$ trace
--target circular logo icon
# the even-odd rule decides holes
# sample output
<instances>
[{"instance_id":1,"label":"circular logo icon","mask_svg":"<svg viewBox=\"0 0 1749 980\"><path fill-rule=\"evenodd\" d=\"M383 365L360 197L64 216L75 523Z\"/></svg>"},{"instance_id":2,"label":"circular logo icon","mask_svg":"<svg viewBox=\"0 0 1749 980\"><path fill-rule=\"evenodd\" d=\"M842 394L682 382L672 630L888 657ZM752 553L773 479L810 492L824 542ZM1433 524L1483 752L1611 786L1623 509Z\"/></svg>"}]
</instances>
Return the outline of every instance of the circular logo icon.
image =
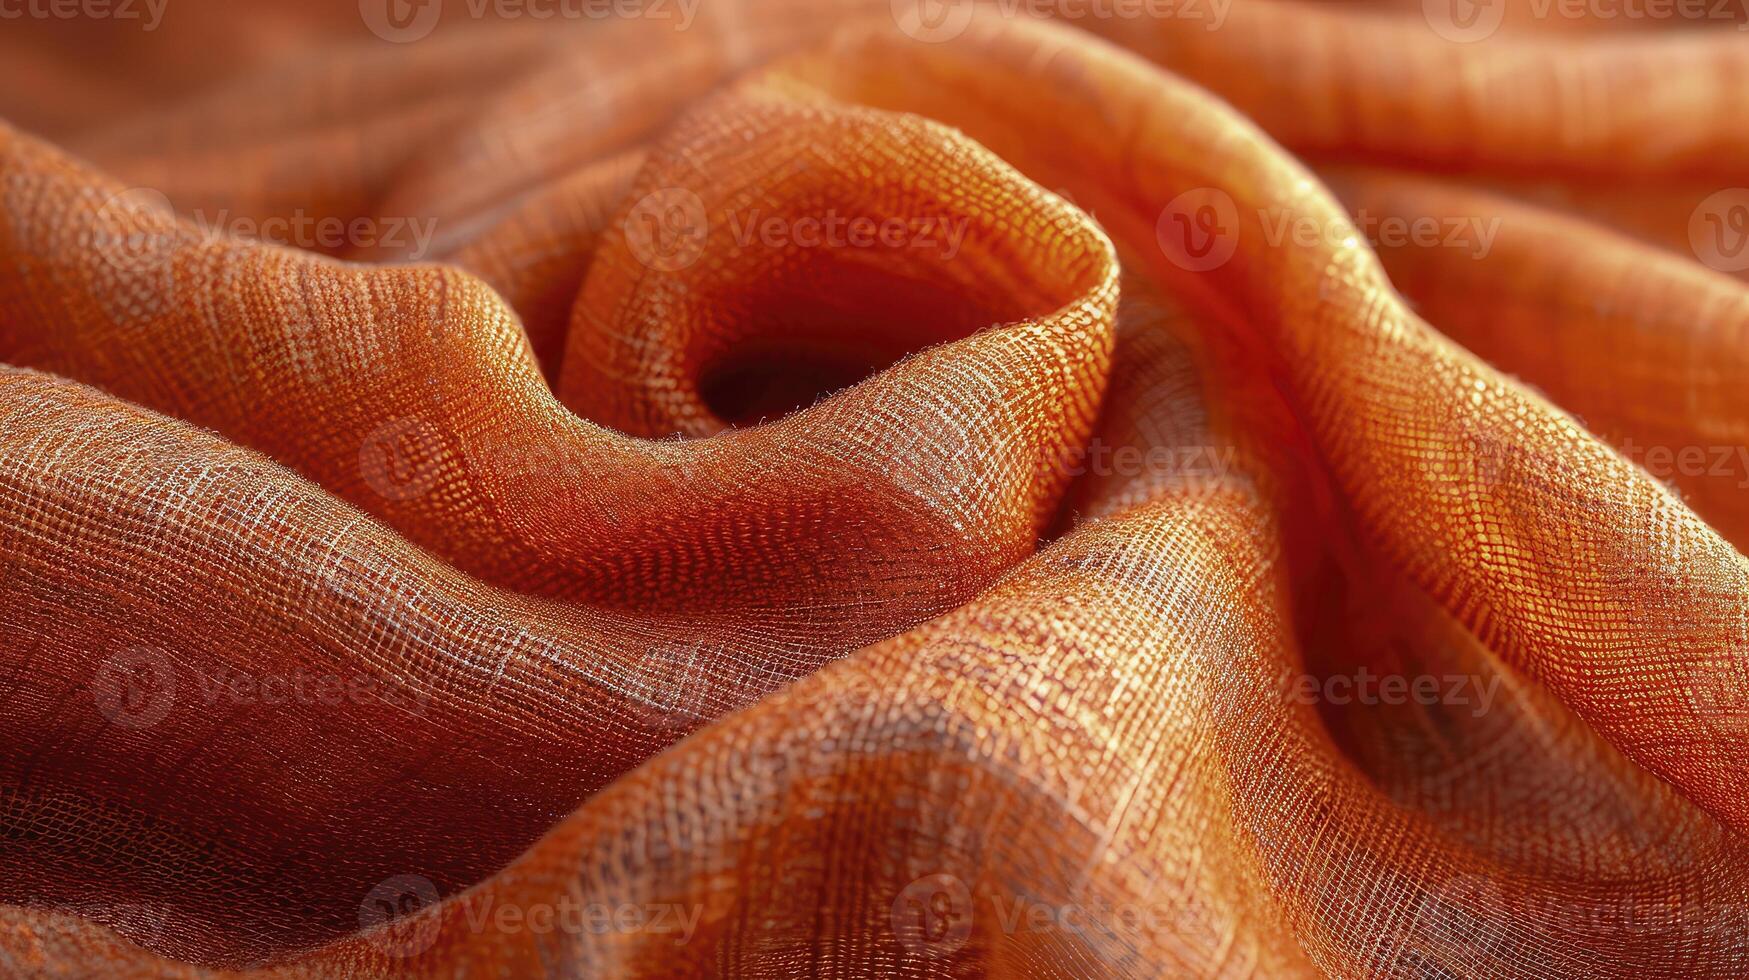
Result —
<instances>
[{"instance_id":1,"label":"circular logo icon","mask_svg":"<svg viewBox=\"0 0 1749 980\"><path fill-rule=\"evenodd\" d=\"M93 216L90 250L99 263L98 274L105 280L93 287L115 322L126 324L152 319L171 307L175 292L174 257L182 238L172 204L164 193L152 188L135 187L112 194L98 203Z\"/></svg>"},{"instance_id":2,"label":"circular logo icon","mask_svg":"<svg viewBox=\"0 0 1749 980\"><path fill-rule=\"evenodd\" d=\"M371 32L383 40L395 43L408 43L420 40L430 35L435 28L442 12L442 0L360 0L359 7L362 19Z\"/></svg>"},{"instance_id":3,"label":"circular logo icon","mask_svg":"<svg viewBox=\"0 0 1749 980\"><path fill-rule=\"evenodd\" d=\"M1749 663L1698 665L1688 673L1686 686L1689 700L1702 723L1719 738L1732 741L1749 738Z\"/></svg>"},{"instance_id":4,"label":"circular logo icon","mask_svg":"<svg viewBox=\"0 0 1749 980\"><path fill-rule=\"evenodd\" d=\"M439 894L433 881L418 875L398 875L382 881L368 893L360 905L358 919L361 931L367 934L369 941L388 955L400 958L418 955L431 947L441 930Z\"/></svg>"},{"instance_id":5,"label":"circular logo icon","mask_svg":"<svg viewBox=\"0 0 1749 980\"><path fill-rule=\"evenodd\" d=\"M1691 215L1689 226L1689 240L1694 254L1704 264L1720 272L1733 273L1749 270L1749 188L1731 188L1716 192L1700 203Z\"/></svg>"},{"instance_id":6,"label":"circular logo icon","mask_svg":"<svg viewBox=\"0 0 1749 980\"><path fill-rule=\"evenodd\" d=\"M1177 196L1162 210L1156 225L1157 241L1167 258L1179 267L1191 272L1206 272L1224 265L1233 255L1238 245L1239 235L1238 209L1232 197L1218 188L1202 187L1187 191Z\"/></svg>"},{"instance_id":7,"label":"circular logo icon","mask_svg":"<svg viewBox=\"0 0 1749 980\"><path fill-rule=\"evenodd\" d=\"M890 915L892 930L902 946L913 955L929 958L947 957L960 949L970 936L973 912L971 893L964 882L952 874L938 873L918 878L902 889L892 903Z\"/></svg>"},{"instance_id":8,"label":"circular logo icon","mask_svg":"<svg viewBox=\"0 0 1749 980\"><path fill-rule=\"evenodd\" d=\"M163 907L141 903L127 903L105 910L99 920L137 945L154 950L167 938L173 935L172 926L174 921L168 910Z\"/></svg>"},{"instance_id":9,"label":"circular logo icon","mask_svg":"<svg viewBox=\"0 0 1749 980\"><path fill-rule=\"evenodd\" d=\"M1446 40L1456 43L1470 43L1483 40L1493 35L1502 25L1505 14L1505 0L1423 0L1422 5L1425 20L1435 33Z\"/></svg>"},{"instance_id":10,"label":"circular logo icon","mask_svg":"<svg viewBox=\"0 0 1749 980\"><path fill-rule=\"evenodd\" d=\"M435 426L415 417L392 419L373 430L361 446L359 459L361 473L367 485L385 500L399 502L416 498L428 492L437 479L444 445Z\"/></svg>"},{"instance_id":11,"label":"circular logo icon","mask_svg":"<svg viewBox=\"0 0 1749 980\"><path fill-rule=\"evenodd\" d=\"M698 710L707 681L702 671L708 652L699 644L661 643L646 653L644 673L647 682L640 695L627 702L637 721L650 731L667 735L677 735L689 730L700 721Z\"/></svg>"},{"instance_id":12,"label":"circular logo icon","mask_svg":"<svg viewBox=\"0 0 1749 980\"><path fill-rule=\"evenodd\" d=\"M1474 963L1478 957L1498 955L1503 939L1497 924L1505 911L1504 896L1496 884L1482 874L1464 874L1449 878L1425 894L1417 909L1411 926L1413 948L1436 963Z\"/></svg>"},{"instance_id":13,"label":"circular logo icon","mask_svg":"<svg viewBox=\"0 0 1749 980\"><path fill-rule=\"evenodd\" d=\"M115 654L99 665L93 676L91 688L97 708L112 724L131 729L144 729L156 725L168 715L175 703L177 684L176 672L170 657L161 650L141 647L127 649Z\"/></svg>"},{"instance_id":14,"label":"circular logo icon","mask_svg":"<svg viewBox=\"0 0 1749 980\"><path fill-rule=\"evenodd\" d=\"M938 43L951 40L964 33L973 18L974 0L891 0L890 7L894 22L903 33L916 40L928 43Z\"/></svg>"},{"instance_id":15,"label":"circular logo icon","mask_svg":"<svg viewBox=\"0 0 1749 980\"><path fill-rule=\"evenodd\" d=\"M1021 442L1010 434L1020 427L1008 422L1009 407L999 394L986 404L984 412L967 413L954 411L953 406L943 405L939 417L913 424L895 423L891 429L880 434L876 456L887 481L906 495L924 502L947 517L956 529L964 529L967 505L973 497L972 490L992 449L1020 448ZM905 408L897 408L890 417L903 421ZM981 435L987 439L981 443L975 438Z\"/></svg>"},{"instance_id":16,"label":"circular logo icon","mask_svg":"<svg viewBox=\"0 0 1749 980\"><path fill-rule=\"evenodd\" d=\"M708 221L703 201L695 192L682 188L665 188L647 194L632 207L622 224L628 245L638 261L647 267L662 272L675 272L691 266L702 255L708 235Z\"/></svg>"}]
</instances>

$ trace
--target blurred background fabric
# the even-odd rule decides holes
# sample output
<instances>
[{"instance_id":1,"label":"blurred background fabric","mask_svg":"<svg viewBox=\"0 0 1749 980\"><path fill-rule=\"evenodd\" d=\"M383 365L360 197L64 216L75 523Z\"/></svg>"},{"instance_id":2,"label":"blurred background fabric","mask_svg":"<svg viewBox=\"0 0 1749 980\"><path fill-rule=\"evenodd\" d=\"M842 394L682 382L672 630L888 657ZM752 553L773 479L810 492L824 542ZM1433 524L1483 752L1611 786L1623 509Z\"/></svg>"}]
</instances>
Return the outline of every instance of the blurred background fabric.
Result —
<instances>
[{"instance_id":1,"label":"blurred background fabric","mask_svg":"<svg viewBox=\"0 0 1749 980\"><path fill-rule=\"evenodd\" d=\"M1749 199L1749 18L1738 0L359 0L0 0L0 976L675 977L1749 977Z\"/></svg>"}]
</instances>

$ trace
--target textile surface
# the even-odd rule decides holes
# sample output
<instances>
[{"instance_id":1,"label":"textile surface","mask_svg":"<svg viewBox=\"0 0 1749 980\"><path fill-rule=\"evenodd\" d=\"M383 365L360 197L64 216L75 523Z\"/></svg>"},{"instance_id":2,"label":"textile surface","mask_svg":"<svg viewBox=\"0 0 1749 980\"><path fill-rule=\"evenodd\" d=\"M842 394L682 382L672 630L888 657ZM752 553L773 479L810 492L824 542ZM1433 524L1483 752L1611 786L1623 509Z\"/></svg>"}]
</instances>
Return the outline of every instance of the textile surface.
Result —
<instances>
[{"instance_id":1,"label":"textile surface","mask_svg":"<svg viewBox=\"0 0 1749 980\"><path fill-rule=\"evenodd\" d=\"M1725 5L1193 2L1162 4L787 0L279 5L159 0L0 19L0 976L1129 977L1749 977L1749 258L1749 38Z\"/></svg>"}]
</instances>

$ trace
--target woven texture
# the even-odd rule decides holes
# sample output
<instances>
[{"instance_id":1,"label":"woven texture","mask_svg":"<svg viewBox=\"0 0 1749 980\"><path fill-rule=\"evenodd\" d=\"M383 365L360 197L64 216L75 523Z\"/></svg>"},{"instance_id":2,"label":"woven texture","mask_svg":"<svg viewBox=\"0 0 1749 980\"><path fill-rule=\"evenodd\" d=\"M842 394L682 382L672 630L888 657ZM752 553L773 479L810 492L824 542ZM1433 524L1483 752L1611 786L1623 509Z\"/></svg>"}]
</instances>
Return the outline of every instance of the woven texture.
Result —
<instances>
[{"instance_id":1,"label":"woven texture","mask_svg":"<svg viewBox=\"0 0 1749 980\"><path fill-rule=\"evenodd\" d=\"M1138 5L807 0L571 5L603 16L515 17L501 5L174 3L160 29L27 18L0 38L0 972L0 976L574 977L1749 977L1749 489L1749 49L1736 11L1626 24L1589 4L1566 15L1450 4L1229 2Z\"/></svg>"}]
</instances>

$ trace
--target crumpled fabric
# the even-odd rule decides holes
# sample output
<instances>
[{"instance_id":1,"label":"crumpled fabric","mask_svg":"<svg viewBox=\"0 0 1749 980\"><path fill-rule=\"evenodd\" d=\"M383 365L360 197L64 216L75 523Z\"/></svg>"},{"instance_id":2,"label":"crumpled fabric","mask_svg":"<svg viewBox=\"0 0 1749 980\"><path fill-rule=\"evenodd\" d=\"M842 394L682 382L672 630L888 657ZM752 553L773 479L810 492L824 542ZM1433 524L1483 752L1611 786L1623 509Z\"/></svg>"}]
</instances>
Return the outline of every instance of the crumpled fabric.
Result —
<instances>
[{"instance_id":1,"label":"crumpled fabric","mask_svg":"<svg viewBox=\"0 0 1749 980\"><path fill-rule=\"evenodd\" d=\"M1099 5L764 0L618 6L606 17L483 16L457 5L174 3L154 32L123 21L16 21L0 40L0 976L1744 977L1749 967L1749 352L1749 41L1711 6L1650 24L1562 8L1231 0L1126 17Z\"/></svg>"}]
</instances>

